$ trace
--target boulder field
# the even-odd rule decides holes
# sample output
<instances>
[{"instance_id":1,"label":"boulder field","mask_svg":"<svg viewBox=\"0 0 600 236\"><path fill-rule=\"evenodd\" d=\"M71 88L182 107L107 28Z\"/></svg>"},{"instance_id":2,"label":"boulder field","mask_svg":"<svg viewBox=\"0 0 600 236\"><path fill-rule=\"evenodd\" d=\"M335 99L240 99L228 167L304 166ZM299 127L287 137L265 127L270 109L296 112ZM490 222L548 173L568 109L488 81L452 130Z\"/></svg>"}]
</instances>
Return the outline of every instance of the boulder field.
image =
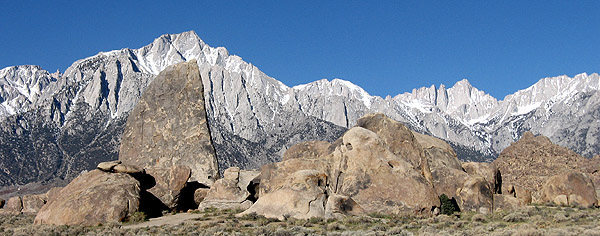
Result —
<instances>
[{"instance_id":1,"label":"boulder field","mask_svg":"<svg viewBox=\"0 0 600 236\"><path fill-rule=\"evenodd\" d=\"M47 194L16 197L0 201L1 213L16 213L37 214L35 224L74 225L94 225L124 221L141 211L152 218L166 211L215 208L244 210L239 215L257 214L272 218L326 218L374 214L429 215L440 214L446 207L441 204L451 204L460 210L488 213L498 210L511 210L532 203L567 205L583 207L597 206L596 183L596 160L583 159L569 150L552 144L545 138L526 133L521 140L511 145L492 163L461 162L450 145L441 139L412 131L402 124L382 114L368 114L358 120L356 124L334 142L312 141L299 143L286 150L281 161L265 165L259 170L242 170L236 167L229 168L220 176L210 132L206 123L202 82L197 62L189 61L168 67L152 82L128 118L118 161L98 163L98 169L83 173L63 188L53 188Z\"/></svg>"}]
</instances>

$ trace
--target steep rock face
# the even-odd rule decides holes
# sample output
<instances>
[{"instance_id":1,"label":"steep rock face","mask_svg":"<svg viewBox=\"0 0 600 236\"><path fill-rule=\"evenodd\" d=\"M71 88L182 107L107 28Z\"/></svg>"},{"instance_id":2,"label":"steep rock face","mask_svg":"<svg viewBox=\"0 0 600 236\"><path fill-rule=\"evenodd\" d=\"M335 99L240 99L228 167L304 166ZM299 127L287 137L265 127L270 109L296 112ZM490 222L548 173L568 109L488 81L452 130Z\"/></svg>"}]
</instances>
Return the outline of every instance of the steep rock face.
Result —
<instances>
[{"instance_id":1,"label":"steep rock face","mask_svg":"<svg viewBox=\"0 0 600 236\"><path fill-rule=\"evenodd\" d=\"M62 74L51 74L34 66L22 66L3 69L0 75L0 138L0 159L0 185L4 186L39 181L45 182L73 178L83 171L93 169L97 163L116 159L126 118L150 82L166 67L184 61L197 60L203 82L208 120L221 171L231 166L246 168L257 168L264 164L280 160L286 149L296 143L309 140L333 141L365 114L375 112L382 112L413 130L440 138L452 145L461 160L491 160L502 150L521 137L522 133L528 130L549 137L552 141L589 157L600 151L600 113L600 77L596 74L581 74L571 78L564 76L543 79L530 87L498 100L475 88L465 79L448 88L444 85L420 88L394 97L383 98L370 95L360 87L341 79L323 80L291 88L264 74L256 67L229 53L224 47L214 48L204 43L193 31L179 34L162 35L150 44L138 49L124 49L100 53L94 56L77 61Z\"/></svg>"},{"instance_id":2,"label":"steep rock face","mask_svg":"<svg viewBox=\"0 0 600 236\"><path fill-rule=\"evenodd\" d=\"M43 93L46 93L48 89L48 85L57 80L58 74L51 74L37 66L23 65L25 66L18 66L8 67L0 70L0 117L4 117L22 112L28 110L29 106L37 103Z\"/></svg>"},{"instance_id":3,"label":"steep rock face","mask_svg":"<svg viewBox=\"0 0 600 236\"><path fill-rule=\"evenodd\" d=\"M143 168L156 167L168 168L179 165L188 167L192 170L190 181L196 181L207 186L211 185L219 176L216 156L207 123L205 107L203 86L196 60L185 63L181 63L168 67L158 75L145 91L142 97L129 116L123 135L119 156L119 160L124 163L139 166Z\"/></svg>"},{"instance_id":4,"label":"steep rock face","mask_svg":"<svg viewBox=\"0 0 600 236\"><path fill-rule=\"evenodd\" d=\"M552 143L547 137L541 136L535 136L531 133L527 131L519 141L514 143L503 151L497 159L492 163L502 172L503 185L514 185L523 187L533 192L541 189L543 183L550 177L559 174L563 174L573 171L583 171L587 170L587 159L564 147ZM539 193L535 193L534 199L539 197Z\"/></svg>"},{"instance_id":5,"label":"steep rock face","mask_svg":"<svg viewBox=\"0 0 600 236\"><path fill-rule=\"evenodd\" d=\"M150 44L140 49L125 49L106 52L77 61L62 74L53 74L37 100L26 109L8 108L19 112L10 116L0 115L0 142L8 144L0 146L0 185L4 186L39 181L45 182L73 178L83 171L93 169L98 162L115 160L118 155L121 137L126 119L146 88L159 72L168 66L181 62L196 59L202 76L209 128L214 131L212 138L221 171L231 166L239 166L243 168L257 168L264 164L279 160L285 149L295 143L308 140L322 139L332 141L346 129L299 112L294 105L285 101L294 99L292 95L280 92L287 86L267 76L255 67L228 53L226 49L209 47L193 31L180 34L163 35ZM12 82L10 91L19 91ZM11 92L12 97L22 96Z\"/></svg>"},{"instance_id":6,"label":"steep rock face","mask_svg":"<svg viewBox=\"0 0 600 236\"><path fill-rule=\"evenodd\" d=\"M381 113L376 114L369 114L362 117L357 121L357 126L373 131L387 144L391 152L395 155L402 157L407 161L413 165L415 169L419 169L426 177L430 176L428 164L425 159L425 156L423 150L415 138L412 132L406 126L399 122L393 120Z\"/></svg>"},{"instance_id":7,"label":"steep rock face","mask_svg":"<svg viewBox=\"0 0 600 236\"><path fill-rule=\"evenodd\" d=\"M468 175L462 168L456 154L450 145L443 141L434 137L422 134L416 132L412 132L416 140L422 148L431 173L431 177L436 194L439 196L444 194L450 198L457 198L457 190L461 188Z\"/></svg>"},{"instance_id":8,"label":"steep rock face","mask_svg":"<svg viewBox=\"0 0 600 236\"><path fill-rule=\"evenodd\" d=\"M58 196L52 199L40 209L33 223L38 224L69 225L80 225L93 226L102 223L123 221L127 217L138 210L140 205L140 185L138 181L127 174L119 173L110 173L99 170L94 170L83 174L78 177L61 190Z\"/></svg>"}]
</instances>

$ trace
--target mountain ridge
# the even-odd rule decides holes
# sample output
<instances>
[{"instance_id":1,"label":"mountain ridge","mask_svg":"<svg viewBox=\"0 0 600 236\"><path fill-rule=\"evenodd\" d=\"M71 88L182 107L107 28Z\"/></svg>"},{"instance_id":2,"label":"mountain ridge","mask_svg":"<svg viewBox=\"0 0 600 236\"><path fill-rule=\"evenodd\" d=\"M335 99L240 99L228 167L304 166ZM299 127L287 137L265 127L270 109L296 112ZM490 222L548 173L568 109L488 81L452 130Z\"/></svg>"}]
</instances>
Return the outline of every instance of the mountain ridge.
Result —
<instances>
[{"instance_id":1,"label":"mountain ridge","mask_svg":"<svg viewBox=\"0 0 600 236\"><path fill-rule=\"evenodd\" d=\"M588 157L600 151L599 125L595 121L600 115L599 91L600 81L598 74L580 74L571 78L564 76L544 78L531 86L499 100L471 85L466 79L456 82L450 89L443 85L418 88L392 97L373 96L357 85L341 79L323 80L290 87L264 73L238 56L232 55L223 47L210 47L192 31L162 35L146 46L136 49L122 48L75 61L63 74L41 72L37 81L45 81L34 103L14 86L1 82L11 80L0 76L0 142L13 142L13 146L0 148L0 185L21 184L33 181L69 178L80 172L94 167L96 162L116 159L125 117L136 104L144 90L160 70L172 64L194 59L198 62L204 86L208 119L221 169L234 165L244 168L254 168L280 159L283 152L295 143L314 139L332 141L366 113L381 112L419 132L433 135L450 142L463 160L489 161L524 132L529 131L547 136L554 142L570 148ZM14 114L2 113L9 100L17 104ZM36 166L32 172L27 168L32 159L46 164ZM35 136L48 137L44 145L35 142ZM16 172L34 177L9 177ZM568 119L570 126L563 125ZM574 114L578 119L570 119ZM18 165L10 166L11 161Z\"/></svg>"}]
</instances>

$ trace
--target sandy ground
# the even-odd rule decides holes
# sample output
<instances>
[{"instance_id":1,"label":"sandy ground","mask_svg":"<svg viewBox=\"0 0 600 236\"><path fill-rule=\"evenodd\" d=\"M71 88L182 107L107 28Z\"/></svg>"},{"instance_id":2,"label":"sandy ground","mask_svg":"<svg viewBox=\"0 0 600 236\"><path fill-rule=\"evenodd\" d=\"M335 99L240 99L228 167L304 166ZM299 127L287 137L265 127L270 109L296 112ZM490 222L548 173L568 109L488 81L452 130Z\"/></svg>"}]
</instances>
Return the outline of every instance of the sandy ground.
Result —
<instances>
[{"instance_id":1,"label":"sandy ground","mask_svg":"<svg viewBox=\"0 0 600 236\"><path fill-rule=\"evenodd\" d=\"M149 219L148 221L136 224L128 225L121 227L124 229L135 229L148 227L168 225L178 225L186 221L198 219L203 216L199 214L185 213L180 213L173 215L168 215L156 218Z\"/></svg>"}]
</instances>

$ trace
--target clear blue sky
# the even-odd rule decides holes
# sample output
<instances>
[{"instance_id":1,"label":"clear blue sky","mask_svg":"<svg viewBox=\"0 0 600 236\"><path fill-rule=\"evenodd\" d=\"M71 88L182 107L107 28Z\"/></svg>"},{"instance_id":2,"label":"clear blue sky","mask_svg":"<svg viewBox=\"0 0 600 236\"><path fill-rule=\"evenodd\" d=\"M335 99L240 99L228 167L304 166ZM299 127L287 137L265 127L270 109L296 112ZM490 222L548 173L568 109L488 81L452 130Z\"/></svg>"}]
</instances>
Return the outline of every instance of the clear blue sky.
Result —
<instances>
[{"instance_id":1,"label":"clear blue sky","mask_svg":"<svg viewBox=\"0 0 600 236\"><path fill-rule=\"evenodd\" d=\"M499 98L520 89L526 88L542 77L600 72L600 1L338 1L63 1L5 1L0 16L0 67L25 64L39 65L52 72L58 69L62 71L76 60L93 55L98 52L124 48L140 48L162 34L194 30L206 42L212 46L222 46L257 66L267 74L291 86L324 78L341 78L359 85L372 94L383 96L409 91L413 88L443 83L450 86L462 78L468 78L473 85Z\"/></svg>"}]
</instances>

